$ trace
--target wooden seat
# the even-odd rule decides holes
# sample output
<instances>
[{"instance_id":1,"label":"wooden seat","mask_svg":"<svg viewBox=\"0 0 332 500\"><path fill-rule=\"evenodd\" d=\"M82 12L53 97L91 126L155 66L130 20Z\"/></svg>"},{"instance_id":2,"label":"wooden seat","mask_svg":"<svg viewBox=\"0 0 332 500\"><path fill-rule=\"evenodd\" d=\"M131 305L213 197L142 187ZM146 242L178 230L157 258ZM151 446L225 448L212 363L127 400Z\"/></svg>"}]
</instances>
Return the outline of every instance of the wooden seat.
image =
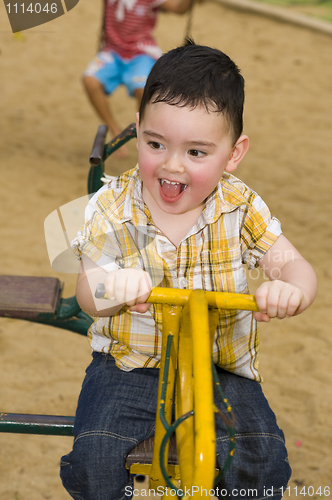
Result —
<instances>
[{"instance_id":1,"label":"wooden seat","mask_svg":"<svg viewBox=\"0 0 332 500\"><path fill-rule=\"evenodd\" d=\"M54 317L61 297L61 284L58 278L44 277L16 276L7 275L0 275L0 316L23 319L33 319L42 317L46 319L50 319Z\"/></svg>"}]
</instances>

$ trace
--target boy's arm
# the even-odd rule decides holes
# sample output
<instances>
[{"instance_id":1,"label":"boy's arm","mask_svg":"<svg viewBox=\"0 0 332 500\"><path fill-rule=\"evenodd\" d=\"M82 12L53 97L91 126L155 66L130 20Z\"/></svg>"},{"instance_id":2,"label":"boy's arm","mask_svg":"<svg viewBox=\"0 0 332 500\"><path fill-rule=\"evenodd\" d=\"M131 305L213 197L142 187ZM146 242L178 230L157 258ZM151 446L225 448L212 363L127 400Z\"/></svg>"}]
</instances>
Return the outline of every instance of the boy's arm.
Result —
<instances>
[{"instance_id":1,"label":"boy's arm","mask_svg":"<svg viewBox=\"0 0 332 500\"><path fill-rule=\"evenodd\" d=\"M268 321L272 318L277 317L281 319L287 317L299 314L307 308L313 301L317 292L317 278L315 272L312 267L301 255L285 236L280 235L275 242L259 262L260 266L271 281L263 283L257 290L255 296L260 311L254 314L257 321Z\"/></svg>"},{"instance_id":2,"label":"boy's arm","mask_svg":"<svg viewBox=\"0 0 332 500\"><path fill-rule=\"evenodd\" d=\"M160 6L160 10L179 14L183 14L187 12L190 8L194 0L165 0Z\"/></svg>"},{"instance_id":3,"label":"boy's arm","mask_svg":"<svg viewBox=\"0 0 332 500\"><path fill-rule=\"evenodd\" d=\"M81 271L78 276L76 291L76 297L81 309L93 316L106 317L115 315L125 304L129 306L131 311L135 311L143 313L147 311L150 305L145 303L150 293L152 286L150 276L145 271L134 269L121 269L109 272L98 266L90 259L83 254L81 261ZM95 292L99 283L103 283L107 294L110 299L96 299Z\"/></svg>"}]
</instances>

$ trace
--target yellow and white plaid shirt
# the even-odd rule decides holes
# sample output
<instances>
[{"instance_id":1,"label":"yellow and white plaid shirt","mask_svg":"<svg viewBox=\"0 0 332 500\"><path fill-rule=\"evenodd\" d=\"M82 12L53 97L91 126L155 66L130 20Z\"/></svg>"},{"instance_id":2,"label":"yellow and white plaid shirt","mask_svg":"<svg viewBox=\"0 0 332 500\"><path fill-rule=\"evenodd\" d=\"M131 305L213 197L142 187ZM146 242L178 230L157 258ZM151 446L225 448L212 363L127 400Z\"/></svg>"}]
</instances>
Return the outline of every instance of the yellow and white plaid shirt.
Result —
<instances>
[{"instance_id":1,"label":"yellow and white plaid shirt","mask_svg":"<svg viewBox=\"0 0 332 500\"><path fill-rule=\"evenodd\" d=\"M242 293L248 293L248 286L243 263L251 270L258 266L258 262L281 233L280 223L276 218L272 218L268 208L259 196L236 177L225 173L215 189L208 197L199 219L177 247L154 225L150 213L142 198L142 184L137 167L108 182L92 197L85 211L85 225L71 245L78 256L84 254L108 271L123 267L142 268L150 274L154 286ZM158 367L160 360L162 324L162 306L153 304L145 314L130 312L126 306L112 317L98 318L90 328L88 336L93 350L112 354L120 368L126 371L141 367ZM257 358L259 343L257 326L252 313L247 311L229 311L221 310L213 348L214 362L224 369L248 378L260 381Z\"/></svg>"}]
</instances>

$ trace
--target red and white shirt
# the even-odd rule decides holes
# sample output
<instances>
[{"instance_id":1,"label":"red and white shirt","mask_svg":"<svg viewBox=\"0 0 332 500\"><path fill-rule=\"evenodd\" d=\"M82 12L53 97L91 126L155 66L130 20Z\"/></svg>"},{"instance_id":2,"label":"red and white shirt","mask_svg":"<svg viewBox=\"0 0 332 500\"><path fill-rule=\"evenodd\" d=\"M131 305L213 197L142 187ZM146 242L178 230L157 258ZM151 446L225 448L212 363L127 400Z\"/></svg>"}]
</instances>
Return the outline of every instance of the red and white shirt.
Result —
<instances>
[{"instance_id":1,"label":"red and white shirt","mask_svg":"<svg viewBox=\"0 0 332 500\"><path fill-rule=\"evenodd\" d=\"M103 51L114 51L126 60L140 54L147 54L157 60L163 53L157 45L152 35L157 19L158 7L166 0L105 0L104 27L104 36L102 48Z\"/></svg>"}]
</instances>

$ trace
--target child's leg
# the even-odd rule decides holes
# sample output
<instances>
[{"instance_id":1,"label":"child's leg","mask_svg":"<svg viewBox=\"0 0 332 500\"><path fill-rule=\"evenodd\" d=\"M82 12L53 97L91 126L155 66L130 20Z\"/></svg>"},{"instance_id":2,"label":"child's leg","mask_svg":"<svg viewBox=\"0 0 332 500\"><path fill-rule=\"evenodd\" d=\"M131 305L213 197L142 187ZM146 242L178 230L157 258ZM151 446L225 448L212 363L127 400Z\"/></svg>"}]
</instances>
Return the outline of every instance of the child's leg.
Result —
<instances>
[{"instance_id":1,"label":"child's leg","mask_svg":"<svg viewBox=\"0 0 332 500\"><path fill-rule=\"evenodd\" d=\"M221 386L236 416L235 430L236 436L236 448L231 466L219 484L219 498L241 497L242 500L261 499L272 496L273 500L282 498L280 488L286 489L291 473L282 430L278 427L275 416L268 404L259 383L234 375L222 370L218 369ZM217 459L219 467L223 467L228 455L229 440L226 428L221 419L217 417ZM222 409L222 405L218 403L218 407Z\"/></svg>"},{"instance_id":2,"label":"child's leg","mask_svg":"<svg viewBox=\"0 0 332 500\"><path fill-rule=\"evenodd\" d=\"M124 70L122 76L122 80L123 84L127 87L128 92L130 96L135 96L139 108L142 97L145 84L148 76L152 68L155 63L155 59L147 55L143 54L135 57L128 61L124 62Z\"/></svg>"},{"instance_id":3,"label":"child's leg","mask_svg":"<svg viewBox=\"0 0 332 500\"><path fill-rule=\"evenodd\" d=\"M107 97L114 92L117 87L122 83L122 64L120 58L110 52L99 52L89 65L82 78L83 84L92 105L103 122L107 125L112 136L118 135L123 130L115 118ZM126 156L126 148L122 147L116 153L117 157Z\"/></svg>"},{"instance_id":4,"label":"child's leg","mask_svg":"<svg viewBox=\"0 0 332 500\"><path fill-rule=\"evenodd\" d=\"M155 369L137 369L130 372L125 372L117 368L112 357L95 352L93 361L87 369L77 407L74 430L75 439L72 452L61 458L61 476L64 486L73 498L77 500L110 500L131 499L131 490L128 472L125 467L125 459L128 452L139 443L154 433L154 425L155 421L159 370Z\"/></svg>"}]
</instances>

